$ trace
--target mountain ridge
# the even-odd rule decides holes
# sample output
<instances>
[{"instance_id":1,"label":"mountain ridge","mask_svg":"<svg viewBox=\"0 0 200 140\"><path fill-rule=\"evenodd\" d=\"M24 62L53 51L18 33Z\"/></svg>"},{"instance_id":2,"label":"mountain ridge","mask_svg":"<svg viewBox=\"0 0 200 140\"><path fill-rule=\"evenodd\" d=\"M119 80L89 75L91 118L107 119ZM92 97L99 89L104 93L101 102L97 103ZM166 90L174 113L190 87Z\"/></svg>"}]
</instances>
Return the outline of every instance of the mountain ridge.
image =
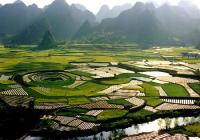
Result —
<instances>
[{"instance_id":1,"label":"mountain ridge","mask_svg":"<svg viewBox=\"0 0 200 140\"><path fill-rule=\"evenodd\" d=\"M103 19L101 22L97 22L97 17L92 13L83 7L78 9L75 4L70 5L63 0L56 0L41 10L37 5L33 5L27 6L23 3L19 2L11 4L7 4L0 7L0 19L3 19L0 23L0 41L7 42L14 44L38 44L42 40L44 33L48 30L52 33L56 41L78 41L90 43L101 43L124 42L144 44L193 44L197 45L200 41L199 37L200 35L200 10L194 6L188 6L183 3L178 6L173 6L165 4L156 8L152 3L137 2L132 7L123 11L116 17ZM103 5L103 9L110 12L109 7ZM195 14L191 14L195 11Z\"/></svg>"}]
</instances>

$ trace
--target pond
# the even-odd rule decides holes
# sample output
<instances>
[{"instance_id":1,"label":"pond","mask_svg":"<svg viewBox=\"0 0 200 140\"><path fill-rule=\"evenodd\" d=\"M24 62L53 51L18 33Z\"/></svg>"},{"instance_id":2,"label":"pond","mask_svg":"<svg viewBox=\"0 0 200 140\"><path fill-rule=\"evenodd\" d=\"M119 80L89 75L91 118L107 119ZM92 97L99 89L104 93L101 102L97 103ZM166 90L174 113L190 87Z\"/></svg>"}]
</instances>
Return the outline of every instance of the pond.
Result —
<instances>
[{"instance_id":1,"label":"pond","mask_svg":"<svg viewBox=\"0 0 200 140\"><path fill-rule=\"evenodd\" d=\"M155 131L164 130L171 128L174 128L178 126L183 126L195 123L200 122L200 116L198 117L185 117L171 118L157 119L153 121L141 124L135 124L130 127L123 129L117 129L113 131L109 131L105 132L105 131L99 133L95 135L88 136L82 137L77 137L73 139L80 140L91 140L98 139L98 140L102 139L106 140L110 139L114 139L119 137L123 135L132 136L130 135L135 135L147 132L151 132ZM44 138L40 137L33 137L29 136L25 139L28 140L30 139L35 140L39 140Z\"/></svg>"}]
</instances>

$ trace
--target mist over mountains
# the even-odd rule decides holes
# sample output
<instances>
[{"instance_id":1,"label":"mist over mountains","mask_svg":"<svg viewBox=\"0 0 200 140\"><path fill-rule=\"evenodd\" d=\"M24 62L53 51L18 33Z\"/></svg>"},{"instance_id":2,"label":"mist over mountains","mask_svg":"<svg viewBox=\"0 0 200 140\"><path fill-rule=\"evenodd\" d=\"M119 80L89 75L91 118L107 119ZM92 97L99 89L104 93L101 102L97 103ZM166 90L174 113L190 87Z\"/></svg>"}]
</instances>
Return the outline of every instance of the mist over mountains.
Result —
<instances>
[{"instance_id":1,"label":"mist over mountains","mask_svg":"<svg viewBox=\"0 0 200 140\"><path fill-rule=\"evenodd\" d=\"M64 0L56 0L51 4L42 9L38 8L37 5L26 6L23 2L19 1L12 4L7 4L0 7L0 38L1 42L7 42L15 44L35 44L41 41L48 29L57 41L69 41L85 43L108 43L117 42L128 43L132 42L144 44L197 44L200 42L200 10L195 6L183 3L180 3L179 6L163 5L159 7L155 7L152 3L146 3L138 2L132 6L129 4L115 7L110 9L105 5L101 8L97 15L95 15L83 6L79 4L68 5Z\"/></svg>"},{"instance_id":2,"label":"mist over mountains","mask_svg":"<svg viewBox=\"0 0 200 140\"><path fill-rule=\"evenodd\" d=\"M128 3L120 6L116 6L111 9L106 5L103 5L100 9L96 16L96 20L99 22L100 22L104 19L109 18L114 18L120 15L120 13L126 10L131 8L132 6L132 5Z\"/></svg>"}]
</instances>

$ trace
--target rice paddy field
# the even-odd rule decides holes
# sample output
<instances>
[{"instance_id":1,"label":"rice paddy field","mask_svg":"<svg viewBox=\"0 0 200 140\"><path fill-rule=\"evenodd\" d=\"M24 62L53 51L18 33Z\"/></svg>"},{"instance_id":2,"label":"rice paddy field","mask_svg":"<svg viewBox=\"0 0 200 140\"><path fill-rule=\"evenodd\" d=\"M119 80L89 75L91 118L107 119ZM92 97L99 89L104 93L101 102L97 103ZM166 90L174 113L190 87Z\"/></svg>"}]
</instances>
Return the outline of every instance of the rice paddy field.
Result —
<instances>
[{"instance_id":1,"label":"rice paddy field","mask_svg":"<svg viewBox=\"0 0 200 140\"><path fill-rule=\"evenodd\" d=\"M64 69L68 62L119 62L134 61L138 61L146 59L155 60L164 60L163 56L170 56L174 59L178 61L191 61L191 63L196 63L200 60L188 60L184 58L180 58L182 52L189 51L196 51L192 48L186 48L176 47L157 50L158 49L152 49L142 50L138 49L133 45L128 46L112 45L79 45L81 46L75 45L71 45L61 46L57 49L53 50L39 51L32 51L33 46L20 46L15 49L5 48L0 44L0 58L1 56L0 65L0 72L6 72L19 70L28 70L29 68L35 70L40 69L38 70L52 68L53 65L55 69Z\"/></svg>"},{"instance_id":2,"label":"rice paddy field","mask_svg":"<svg viewBox=\"0 0 200 140\"><path fill-rule=\"evenodd\" d=\"M16 48L4 48L1 44L0 49L0 95L1 101L12 107L20 107L31 108L38 110L48 111L48 115L44 115L40 120L40 130L48 129L58 131L65 131L70 132L76 130L82 131L91 130L96 130L103 127L118 127L138 121L147 119L153 115L169 112L181 111L187 109L198 111L200 110L200 106L196 103L200 98L199 90L200 88L198 72L200 68L198 66L200 62L199 59L187 58L182 57L182 53L188 51L198 51L191 47L161 47L151 48L143 50L139 49L135 44L123 46L124 45L110 45L63 45L54 50L38 51L33 51L34 45L20 46ZM48 122L49 126L41 124L45 124Z\"/></svg>"}]
</instances>

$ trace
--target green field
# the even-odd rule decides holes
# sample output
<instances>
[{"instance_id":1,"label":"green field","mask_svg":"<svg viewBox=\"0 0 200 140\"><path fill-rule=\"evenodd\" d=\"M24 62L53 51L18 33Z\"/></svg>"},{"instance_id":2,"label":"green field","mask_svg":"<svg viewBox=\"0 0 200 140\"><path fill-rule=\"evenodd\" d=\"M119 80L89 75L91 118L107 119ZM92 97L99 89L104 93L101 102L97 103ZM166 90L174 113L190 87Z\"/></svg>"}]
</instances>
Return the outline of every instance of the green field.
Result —
<instances>
[{"instance_id":1,"label":"green field","mask_svg":"<svg viewBox=\"0 0 200 140\"><path fill-rule=\"evenodd\" d=\"M194 90L194 91L200 95L200 83L192 83L188 85Z\"/></svg>"},{"instance_id":2,"label":"green field","mask_svg":"<svg viewBox=\"0 0 200 140\"><path fill-rule=\"evenodd\" d=\"M162 103L163 103L160 99L159 97L139 97L142 99L146 101L146 105L150 106L155 107L161 104Z\"/></svg>"},{"instance_id":3,"label":"green field","mask_svg":"<svg viewBox=\"0 0 200 140\"><path fill-rule=\"evenodd\" d=\"M37 103L59 103L57 102L61 103L65 103L68 104L68 102L67 98L38 98L34 101Z\"/></svg>"},{"instance_id":4,"label":"green field","mask_svg":"<svg viewBox=\"0 0 200 140\"><path fill-rule=\"evenodd\" d=\"M85 113L89 110L78 108L70 108L68 109L62 109L56 112L56 115L65 116L74 116L78 115L82 113Z\"/></svg>"},{"instance_id":5,"label":"green field","mask_svg":"<svg viewBox=\"0 0 200 140\"><path fill-rule=\"evenodd\" d=\"M200 123L195 124L186 126L185 127L186 130L195 134L198 136L200 136Z\"/></svg>"},{"instance_id":6,"label":"green field","mask_svg":"<svg viewBox=\"0 0 200 140\"><path fill-rule=\"evenodd\" d=\"M99 93L98 92L107 88L107 86L98 84L92 82L88 82L84 84L79 86L79 87L73 89L69 88L50 88L49 91L44 91L36 89L38 88L32 87L33 91L34 90L43 95L48 96L65 96L63 97L70 96L94 96L103 95Z\"/></svg>"},{"instance_id":7,"label":"green field","mask_svg":"<svg viewBox=\"0 0 200 140\"><path fill-rule=\"evenodd\" d=\"M119 118L124 116L129 112L126 110L105 110L97 116L97 120L103 121L106 120Z\"/></svg>"},{"instance_id":8,"label":"green field","mask_svg":"<svg viewBox=\"0 0 200 140\"><path fill-rule=\"evenodd\" d=\"M77 105L86 104L91 102L88 98L84 97L69 97L68 100L69 105Z\"/></svg>"},{"instance_id":9,"label":"green field","mask_svg":"<svg viewBox=\"0 0 200 140\"><path fill-rule=\"evenodd\" d=\"M108 85L112 85L125 84L131 81L131 78L110 78L112 79L101 80L100 83L103 84Z\"/></svg>"},{"instance_id":10,"label":"green field","mask_svg":"<svg viewBox=\"0 0 200 140\"><path fill-rule=\"evenodd\" d=\"M153 113L143 106L137 105L144 102L136 100L128 102L126 99L131 99L133 97L141 99L145 101L145 105L155 108L163 103L160 99L160 94L156 87L157 86L161 86L168 96L175 97L188 97L189 95L185 88L181 85L169 83L170 84L160 84L152 82L136 82L127 86L122 84L127 84L135 78L133 77L141 77L153 79L156 79L139 73L139 71L151 71L151 69L142 68L138 68L133 65L132 64L146 60L165 60L184 61L180 58L182 51L195 51L195 49L190 47L182 48L171 48L172 52L169 54L162 51L167 48L162 48L159 50L152 48L143 50L131 45L126 46L126 50L123 45L73 45L67 44L65 45L61 45L56 49L36 51L31 50L36 46L21 46L12 49L8 48L0 47L0 73L11 76L10 80L0 80L0 92L11 89L14 89L20 84L30 97L33 97L34 105L40 105L45 107L45 103L52 106L56 103L61 103L67 106L66 108L60 108L55 110L49 111L53 118L57 116L75 117L85 122L90 122L100 124L109 128L128 124L132 121L148 120ZM91 64L93 62L106 62L111 65L111 62L126 62L131 61L128 64L122 63L114 67L130 70L136 73L124 73L108 78L92 78L97 75L88 72L84 72L84 68L97 68L99 67ZM200 94L199 82L189 85L193 90ZM197 130L196 126L190 127L188 126L191 132ZM112 91L103 93L100 91L106 91L108 90ZM172 55L169 57L165 58L164 55ZM109 71L102 71L102 73L109 73ZM79 65L82 61L85 64ZM156 111L160 114L160 109ZM191 63L195 63L194 61L190 60ZM189 60L185 58L184 62Z\"/></svg>"},{"instance_id":11,"label":"green field","mask_svg":"<svg viewBox=\"0 0 200 140\"><path fill-rule=\"evenodd\" d=\"M123 105L128 106L132 106L132 104L124 99L110 99L112 100L108 100L108 103L112 104Z\"/></svg>"},{"instance_id":12,"label":"green field","mask_svg":"<svg viewBox=\"0 0 200 140\"><path fill-rule=\"evenodd\" d=\"M149 49L143 50L133 47L135 45L126 46L125 50L123 44L119 45L109 44L111 45L79 45L81 46L75 45L71 45L62 45L55 49L39 51L32 51L32 48L37 46L31 45L23 45L16 48L5 48L2 46L0 46L0 53L1 57L0 62L0 72L20 71L39 70L64 70L69 62L116 62L135 61L140 61L145 59L154 60L162 60L164 59L156 54L155 55L155 51L163 55L170 55L165 53L164 49L156 50L151 48ZM173 53L170 53L171 56L181 56L182 51L194 51L196 50L190 47L182 48L175 46L171 48ZM183 60L187 62L187 59Z\"/></svg>"},{"instance_id":13,"label":"green field","mask_svg":"<svg viewBox=\"0 0 200 140\"><path fill-rule=\"evenodd\" d=\"M146 117L147 116L153 114L152 112L142 109L136 112L130 113L127 114L128 119L129 118L136 119L136 120L145 119Z\"/></svg>"},{"instance_id":14,"label":"green field","mask_svg":"<svg viewBox=\"0 0 200 140\"><path fill-rule=\"evenodd\" d=\"M177 84L169 83L170 84L166 84L162 85L163 90L165 91L168 96L175 97L185 97L189 96L188 92L186 90L183 86Z\"/></svg>"},{"instance_id":15,"label":"green field","mask_svg":"<svg viewBox=\"0 0 200 140\"><path fill-rule=\"evenodd\" d=\"M199 137L200 135L200 124L198 123L194 123L196 124L193 124L181 127L178 127L174 129L167 131L168 133L173 135L179 133L179 134L183 134L193 137Z\"/></svg>"},{"instance_id":16,"label":"green field","mask_svg":"<svg viewBox=\"0 0 200 140\"><path fill-rule=\"evenodd\" d=\"M8 85L12 84L16 84L16 82L11 80L0 80L0 84Z\"/></svg>"},{"instance_id":17,"label":"green field","mask_svg":"<svg viewBox=\"0 0 200 140\"><path fill-rule=\"evenodd\" d=\"M146 96L154 97L155 96L159 96L160 95L158 90L153 86L152 85L147 83L144 83L140 86L143 87L145 95Z\"/></svg>"}]
</instances>

